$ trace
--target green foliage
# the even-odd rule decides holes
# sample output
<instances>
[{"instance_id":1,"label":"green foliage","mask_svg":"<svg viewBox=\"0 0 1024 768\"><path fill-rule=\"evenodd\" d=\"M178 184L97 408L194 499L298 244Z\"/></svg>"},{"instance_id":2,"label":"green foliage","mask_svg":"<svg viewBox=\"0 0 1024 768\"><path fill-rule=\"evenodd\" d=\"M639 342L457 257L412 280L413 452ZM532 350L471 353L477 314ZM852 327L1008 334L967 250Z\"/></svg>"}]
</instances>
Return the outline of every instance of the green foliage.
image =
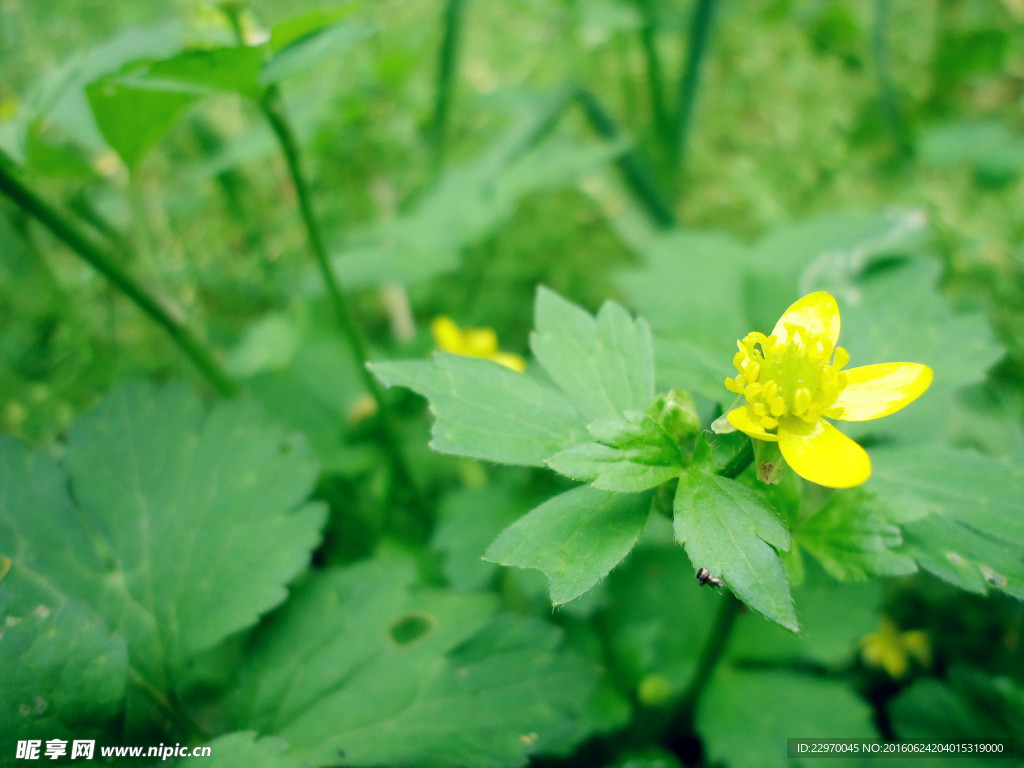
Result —
<instances>
[{"instance_id":1,"label":"green foliage","mask_svg":"<svg viewBox=\"0 0 1024 768\"><path fill-rule=\"evenodd\" d=\"M409 563L376 559L343 571L324 573L306 584L253 642L239 688L237 721L245 726L282 735L292 751L314 765L334 765L340 755L351 765L375 765L415 761L424 765L522 766L525 755L555 740L586 699L586 691L597 682L598 670L564 647L558 632L535 620L495 615L496 602L484 594L457 596L444 591L419 588Z\"/></svg>"},{"instance_id":2,"label":"green foliage","mask_svg":"<svg viewBox=\"0 0 1024 768\"><path fill-rule=\"evenodd\" d=\"M579 414L565 394L548 385L490 362L436 352L431 361L383 362L373 363L372 369L382 381L389 385L406 386L428 396L436 418L431 446L439 451L512 464L542 466L546 458L583 438L584 425Z\"/></svg>"},{"instance_id":3,"label":"green foliage","mask_svg":"<svg viewBox=\"0 0 1024 768\"><path fill-rule=\"evenodd\" d=\"M785 738L796 736L999 740L1022 751L1021 602L1024 598L1024 363L1019 53L1024 48L1019 3L863 4L601 2L449 3L148 4L20 2L0 20L0 729L0 764L13 763L16 740L96 739L98 744L209 744L213 755L178 762L284 768L343 765L623 767L786 765ZM873 475L861 489L825 490L789 472L759 477L760 450L743 433L714 434L736 398L723 386L738 337L770 329L784 307L815 289L837 297L850 367L902 360L928 364L936 377L922 398L889 419L837 425L869 451ZM526 373L433 350L426 328L439 313L498 336L501 348L529 357ZM90 245L107 255L144 299L93 270ZM324 251L341 289L332 293L306 251ZM681 147L668 125L685 111L690 118ZM710 60L699 71L685 62L697 50Z\"/></svg>"},{"instance_id":4,"label":"green foliage","mask_svg":"<svg viewBox=\"0 0 1024 768\"><path fill-rule=\"evenodd\" d=\"M786 575L776 550L787 551L790 546L790 534L772 507L759 494L731 479L707 472L696 465L680 478L674 501L674 527L676 539L684 545L692 563L724 579L737 596L769 618L794 631L799 629Z\"/></svg>"},{"instance_id":5,"label":"green foliage","mask_svg":"<svg viewBox=\"0 0 1024 768\"><path fill-rule=\"evenodd\" d=\"M639 411L626 410L622 417L592 422L586 427L597 442L580 444L554 455L546 461L547 465L559 473L576 480L591 482L595 488L622 493L645 491L678 476L683 464L679 446L660 425L649 416Z\"/></svg>"},{"instance_id":6,"label":"green foliage","mask_svg":"<svg viewBox=\"0 0 1024 768\"><path fill-rule=\"evenodd\" d=\"M649 512L650 500L647 494L629 495L602 491L587 487L580 487L561 494L542 504L503 531L486 552L487 560L504 565L539 569L548 576L552 604L557 605L573 600L589 590L609 573L632 549L639 537Z\"/></svg>"},{"instance_id":7,"label":"green foliage","mask_svg":"<svg viewBox=\"0 0 1024 768\"><path fill-rule=\"evenodd\" d=\"M258 409L248 402L225 404L205 415L197 398L180 386L158 391L146 386L127 386L72 429L63 465L14 441L4 440L2 448L3 504L0 515L4 553L12 562L3 590L4 609L15 615L56 610L67 603L88 605L126 643L133 683L158 694L170 694L196 656L250 625L286 597L285 585L304 567L323 523L323 508L304 503L316 471L301 441L287 440L263 423ZM247 528L244 540L233 534L239 524Z\"/></svg>"}]
</instances>

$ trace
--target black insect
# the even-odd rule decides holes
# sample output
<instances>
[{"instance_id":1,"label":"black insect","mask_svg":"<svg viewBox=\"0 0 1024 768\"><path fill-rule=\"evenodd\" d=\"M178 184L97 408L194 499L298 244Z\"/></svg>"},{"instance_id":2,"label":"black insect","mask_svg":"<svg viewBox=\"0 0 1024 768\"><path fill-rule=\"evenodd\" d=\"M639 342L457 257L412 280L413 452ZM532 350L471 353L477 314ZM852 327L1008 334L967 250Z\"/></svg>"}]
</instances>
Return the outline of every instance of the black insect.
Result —
<instances>
[{"instance_id":1,"label":"black insect","mask_svg":"<svg viewBox=\"0 0 1024 768\"><path fill-rule=\"evenodd\" d=\"M696 577L700 585L703 586L710 583L714 587L719 587L723 585L723 580L719 577L711 575L707 568L701 568L696 572Z\"/></svg>"}]
</instances>

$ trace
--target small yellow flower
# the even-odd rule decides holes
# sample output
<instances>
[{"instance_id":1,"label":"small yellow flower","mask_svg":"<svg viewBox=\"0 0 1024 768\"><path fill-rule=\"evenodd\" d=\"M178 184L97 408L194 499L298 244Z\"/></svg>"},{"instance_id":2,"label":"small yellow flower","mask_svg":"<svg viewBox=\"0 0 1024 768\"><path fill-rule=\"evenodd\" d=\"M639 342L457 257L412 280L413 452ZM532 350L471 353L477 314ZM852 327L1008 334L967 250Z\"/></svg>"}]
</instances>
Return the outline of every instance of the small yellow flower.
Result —
<instances>
[{"instance_id":1,"label":"small yellow flower","mask_svg":"<svg viewBox=\"0 0 1024 768\"><path fill-rule=\"evenodd\" d=\"M522 373L526 367L526 361L519 355L499 351L497 334L490 328L469 328L462 330L449 317L441 315L433 319L431 326L437 349L454 354L490 360Z\"/></svg>"},{"instance_id":2,"label":"small yellow flower","mask_svg":"<svg viewBox=\"0 0 1024 768\"><path fill-rule=\"evenodd\" d=\"M842 370L850 358L846 350L836 346L840 330L840 317L835 297L824 291L807 295L788 308L769 336L754 331L738 342L739 350L733 362L740 374L725 381L726 389L744 396L747 403L727 413L729 424L753 438L778 443L784 458L797 474L820 485L836 488L848 488L865 482L871 474L870 459L864 449L829 423L824 417L845 421L866 421L893 414L920 396L929 386L934 375L928 366L914 363L887 363Z\"/></svg>"},{"instance_id":3,"label":"small yellow flower","mask_svg":"<svg viewBox=\"0 0 1024 768\"><path fill-rule=\"evenodd\" d=\"M931 656L929 639L925 631L917 630L900 632L896 624L887 617L883 617L879 631L868 634L861 638L860 644L862 657L866 665L877 668L883 668L894 679L901 679L908 670L910 658L914 658L924 665L929 665Z\"/></svg>"}]
</instances>

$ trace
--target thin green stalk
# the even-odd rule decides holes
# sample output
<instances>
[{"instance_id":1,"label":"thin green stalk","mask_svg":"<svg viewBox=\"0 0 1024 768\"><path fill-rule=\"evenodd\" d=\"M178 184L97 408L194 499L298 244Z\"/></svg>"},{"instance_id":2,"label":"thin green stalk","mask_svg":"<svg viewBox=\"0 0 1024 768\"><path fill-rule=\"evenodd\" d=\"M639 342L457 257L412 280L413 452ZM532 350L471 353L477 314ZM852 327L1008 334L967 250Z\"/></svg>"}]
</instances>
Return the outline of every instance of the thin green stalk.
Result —
<instances>
[{"instance_id":1,"label":"thin green stalk","mask_svg":"<svg viewBox=\"0 0 1024 768\"><path fill-rule=\"evenodd\" d=\"M645 57L647 79L655 131L664 146L669 146L672 140L672 127L668 107L665 96L665 81L661 59L657 46L657 32L658 28L656 0L639 0L643 17L643 23L640 29L641 46Z\"/></svg>"},{"instance_id":2,"label":"thin green stalk","mask_svg":"<svg viewBox=\"0 0 1024 768\"><path fill-rule=\"evenodd\" d=\"M0 163L0 190L27 213L37 220L113 284L141 310L165 330L172 340L221 395L232 396L237 393L237 386L223 370L206 347L152 295L148 292L111 256L92 241L69 219L45 202L8 171L4 164Z\"/></svg>"},{"instance_id":3,"label":"thin green stalk","mask_svg":"<svg viewBox=\"0 0 1024 768\"><path fill-rule=\"evenodd\" d=\"M443 39L440 51L434 115L431 124L430 135L433 146L433 171L435 176L444 165L449 115L454 87L463 17L464 0L448 0L443 17Z\"/></svg>"},{"instance_id":4,"label":"thin green stalk","mask_svg":"<svg viewBox=\"0 0 1024 768\"><path fill-rule=\"evenodd\" d=\"M682 724L692 730L693 719L697 705L725 650L741 605L740 601L730 592L724 592L711 633L707 637L699 658L696 670L682 698L676 707L669 723Z\"/></svg>"},{"instance_id":5,"label":"thin green stalk","mask_svg":"<svg viewBox=\"0 0 1024 768\"><path fill-rule=\"evenodd\" d=\"M408 469L394 423L382 388L367 366L368 360L365 343L345 295L330 263L317 218L313 209L309 186L301 166L299 148L293 131L285 113L278 89L273 86L264 89L259 104L280 145L298 201L301 217L305 227L310 248L322 277L339 327L349 346L365 388L377 404L379 422L386 441L396 480L410 490L418 505L411 473Z\"/></svg>"},{"instance_id":6,"label":"thin green stalk","mask_svg":"<svg viewBox=\"0 0 1024 768\"><path fill-rule=\"evenodd\" d=\"M671 207L665 199L650 171L634 147L623 153L616 161L619 170L628 186L632 189L638 200L646 209L651 218L662 227L669 228L675 224L675 217ZM590 92L580 88L577 92L577 99L588 121L597 133L607 140L615 140L621 136L614 121Z\"/></svg>"},{"instance_id":7,"label":"thin green stalk","mask_svg":"<svg viewBox=\"0 0 1024 768\"><path fill-rule=\"evenodd\" d=\"M677 176L681 177L685 169L685 164L697 93L699 88L701 70L709 45L713 22L716 0L698 0L698 4L689 33L689 44L684 73L680 81L679 97L674 117L673 135L675 139L672 152L673 162L672 166Z\"/></svg>"},{"instance_id":8,"label":"thin green stalk","mask_svg":"<svg viewBox=\"0 0 1024 768\"><path fill-rule=\"evenodd\" d=\"M906 129L899 106L896 90L892 78L889 62L889 50L887 36L889 5L888 0L875 0L875 14L872 35L872 48L882 114L895 151L902 158L909 156L910 150Z\"/></svg>"}]
</instances>

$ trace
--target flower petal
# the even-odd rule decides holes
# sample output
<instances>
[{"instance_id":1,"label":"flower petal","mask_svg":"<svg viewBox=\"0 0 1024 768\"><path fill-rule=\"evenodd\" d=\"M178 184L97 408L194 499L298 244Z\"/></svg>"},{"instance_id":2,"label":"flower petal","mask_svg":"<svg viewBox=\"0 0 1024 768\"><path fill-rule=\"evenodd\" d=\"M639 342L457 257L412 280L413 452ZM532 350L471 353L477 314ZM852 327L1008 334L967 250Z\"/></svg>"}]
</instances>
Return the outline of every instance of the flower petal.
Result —
<instances>
[{"instance_id":1,"label":"flower petal","mask_svg":"<svg viewBox=\"0 0 1024 768\"><path fill-rule=\"evenodd\" d=\"M914 363L888 363L858 367L846 371L847 383L826 413L831 418L847 421L865 421L880 418L896 412L920 396L929 387L934 374L928 366Z\"/></svg>"},{"instance_id":2,"label":"flower petal","mask_svg":"<svg viewBox=\"0 0 1024 768\"><path fill-rule=\"evenodd\" d=\"M847 488L863 484L871 474L870 458L864 449L825 420L821 419L809 425L798 418L791 417L782 420L778 429L780 449L789 466L799 475L812 482L831 488Z\"/></svg>"},{"instance_id":3,"label":"flower petal","mask_svg":"<svg viewBox=\"0 0 1024 768\"><path fill-rule=\"evenodd\" d=\"M807 295L795 302L785 311L776 324L772 334L776 336L779 342L784 344L788 339L787 325L793 325L804 328L817 335L829 340L834 348L840 334L840 317L837 302L832 295L824 291L819 291Z\"/></svg>"},{"instance_id":4,"label":"flower petal","mask_svg":"<svg viewBox=\"0 0 1024 768\"><path fill-rule=\"evenodd\" d=\"M461 331L451 318L440 314L432 320L431 328L436 345L440 350L456 354L462 354L464 343L463 335Z\"/></svg>"},{"instance_id":5,"label":"flower petal","mask_svg":"<svg viewBox=\"0 0 1024 768\"><path fill-rule=\"evenodd\" d=\"M728 420L736 429L753 438L775 443L779 439L777 435L767 432L761 425L756 423L750 419L746 405L731 411L726 415Z\"/></svg>"}]
</instances>

